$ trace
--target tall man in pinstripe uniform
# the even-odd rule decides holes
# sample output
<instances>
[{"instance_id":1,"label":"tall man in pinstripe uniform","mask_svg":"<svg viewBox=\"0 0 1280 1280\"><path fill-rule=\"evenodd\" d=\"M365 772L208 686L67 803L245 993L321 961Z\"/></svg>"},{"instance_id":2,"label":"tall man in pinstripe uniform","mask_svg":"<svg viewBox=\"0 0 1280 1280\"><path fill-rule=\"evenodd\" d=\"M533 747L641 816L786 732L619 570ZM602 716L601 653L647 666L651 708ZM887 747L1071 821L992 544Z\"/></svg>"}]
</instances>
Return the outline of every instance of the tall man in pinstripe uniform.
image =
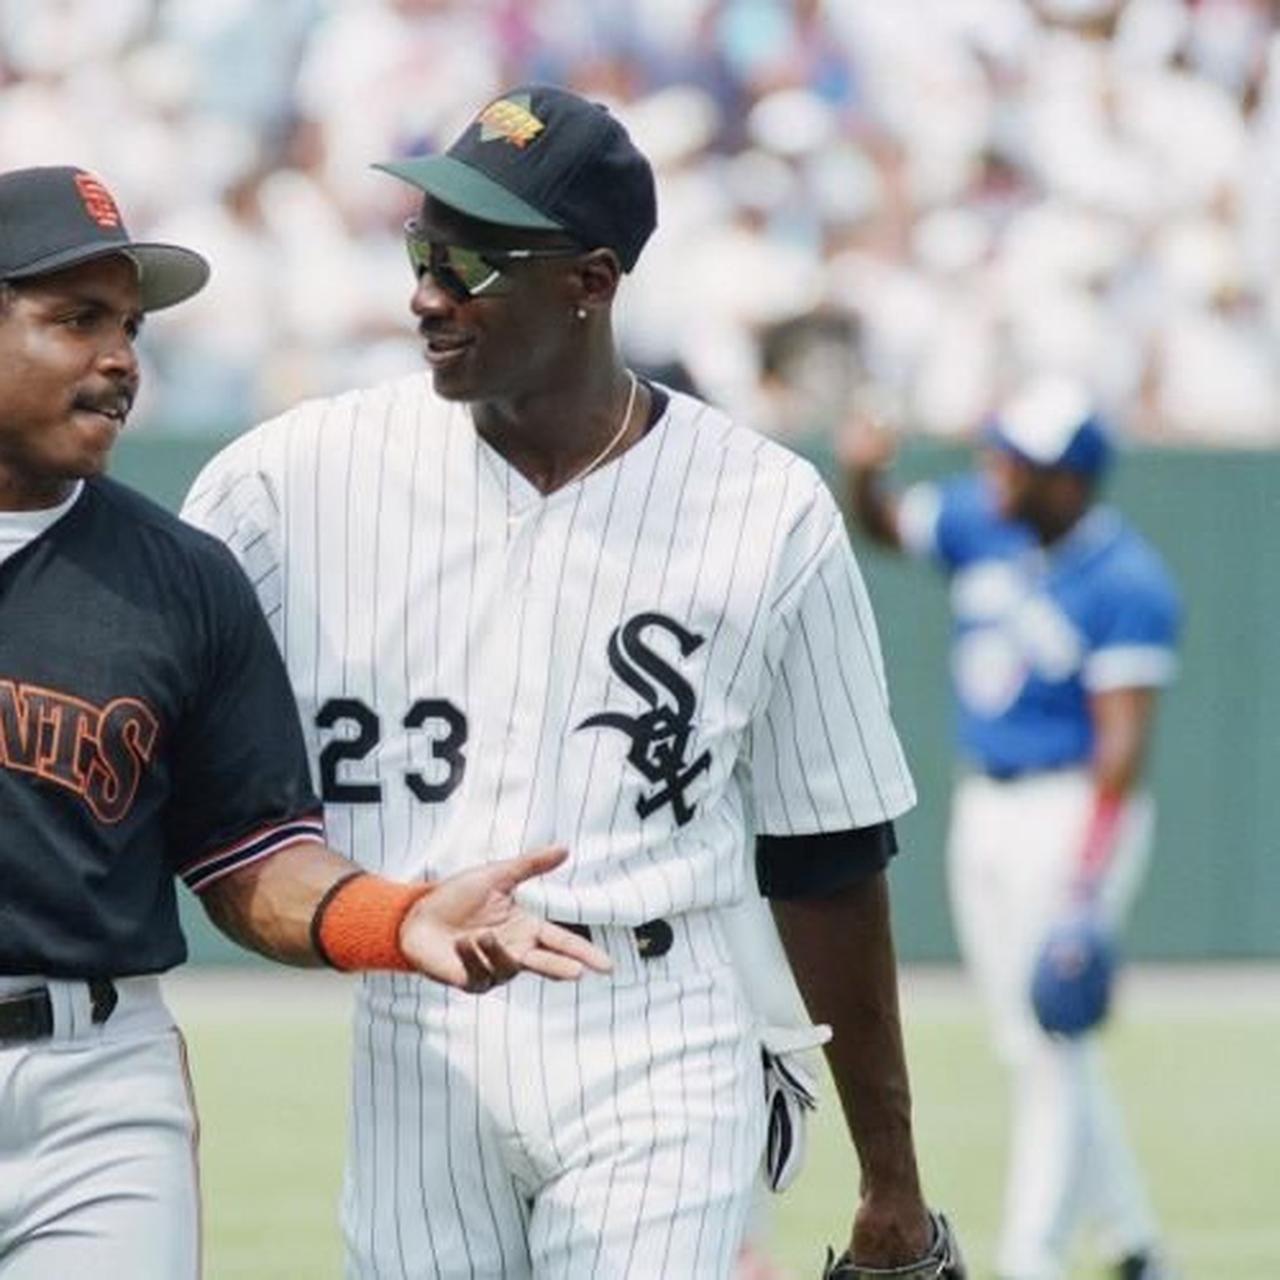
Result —
<instances>
[{"instance_id":1,"label":"tall man in pinstripe uniform","mask_svg":"<svg viewBox=\"0 0 1280 1280\"><path fill-rule=\"evenodd\" d=\"M234 442L196 480L185 514L228 541L250 571L293 678L335 840L367 866L396 879L436 876L542 840L569 844L572 862L520 893L527 907L582 931L613 955L614 971L568 990L520 980L482 999L460 998L403 975L369 975L357 997L350 1152L342 1208L350 1277L726 1277L733 1263L766 1137L760 1022L727 946L723 916L759 876L812 1018L834 1028L828 1054L862 1167L849 1244L859 1262L889 1267L925 1256L938 1230L918 1187L883 868L895 850L892 820L914 802L914 788L891 722L874 620L838 509L810 466L698 401L629 373L616 352L609 313L622 274L633 267L656 219L651 168L607 111L563 90L531 85L488 104L445 155L383 166L424 193L406 232L416 279L412 300L430 373L299 407Z\"/></svg>"}]
</instances>

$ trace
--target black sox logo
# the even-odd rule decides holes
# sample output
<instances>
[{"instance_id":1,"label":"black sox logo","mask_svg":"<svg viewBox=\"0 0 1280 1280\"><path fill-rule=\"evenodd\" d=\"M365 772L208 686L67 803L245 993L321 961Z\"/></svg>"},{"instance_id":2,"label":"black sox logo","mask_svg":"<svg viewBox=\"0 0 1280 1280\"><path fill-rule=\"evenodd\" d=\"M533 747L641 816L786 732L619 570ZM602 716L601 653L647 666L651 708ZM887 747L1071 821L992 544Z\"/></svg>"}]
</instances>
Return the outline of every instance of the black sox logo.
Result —
<instances>
[{"instance_id":1,"label":"black sox logo","mask_svg":"<svg viewBox=\"0 0 1280 1280\"><path fill-rule=\"evenodd\" d=\"M642 633L651 628L663 629L676 639L682 657L687 657L701 646L704 638L692 633L667 616L652 611L636 615L612 632L608 646L608 658L614 673L652 708L635 716L609 710L588 717L576 726L577 730L599 727L615 728L632 739L626 760L656 787L636 801L636 811L644 819L665 804L671 804L677 823L684 826L694 816L695 808L684 796L689 784L710 766L711 754L707 749L691 763L684 761L692 732L696 698L690 683L643 641Z\"/></svg>"}]
</instances>

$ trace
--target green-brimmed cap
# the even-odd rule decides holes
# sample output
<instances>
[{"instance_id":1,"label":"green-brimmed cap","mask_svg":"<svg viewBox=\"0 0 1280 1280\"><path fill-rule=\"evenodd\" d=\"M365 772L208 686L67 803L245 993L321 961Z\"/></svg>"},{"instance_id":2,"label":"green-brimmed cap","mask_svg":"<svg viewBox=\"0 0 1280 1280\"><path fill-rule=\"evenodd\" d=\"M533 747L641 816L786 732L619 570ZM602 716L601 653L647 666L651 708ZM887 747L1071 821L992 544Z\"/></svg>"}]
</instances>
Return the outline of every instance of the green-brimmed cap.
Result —
<instances>
[{"instance_id":1,"label":"green-brimmed cap","mask_svg":"<svg viewBox=\"0 0 1280 1280\"><path fill-rule=\"evenodd\" d=\"M624 269L630 271L656 224L656 199L652 168L633 143L621 123L604 107L558 87L534 85L515 88L487 105L443 155L388 162L374 166L415 186L446 205L479 220L517 228L565 231L585 248L609 247L617 253Z\"/></svg>"}]
</instances>

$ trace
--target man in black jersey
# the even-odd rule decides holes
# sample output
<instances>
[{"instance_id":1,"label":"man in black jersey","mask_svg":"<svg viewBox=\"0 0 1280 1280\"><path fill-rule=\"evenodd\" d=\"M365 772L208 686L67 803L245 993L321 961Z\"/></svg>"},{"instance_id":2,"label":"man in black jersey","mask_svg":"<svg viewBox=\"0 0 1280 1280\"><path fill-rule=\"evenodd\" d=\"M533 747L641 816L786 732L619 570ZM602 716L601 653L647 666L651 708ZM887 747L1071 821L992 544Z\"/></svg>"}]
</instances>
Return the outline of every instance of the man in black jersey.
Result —
<instances>
[{"instance_id":1,"label":"man in black jersey","mask_svg":"<svg viewBox=\"0 0 1280 1280\"><path fill-rule=\"evenodd\" d=\"M512 900L517 883L560 864L564 850L543 850L430 885L401 885L361 871L326 846L321 805L312 789L291 690L251 586L227 549L102 474L139 386L134 344L145 313L178 303L204 286L209 266L190 249L131 241L111 194L95 176L66 166L0 174L0 1147L0 1280L44 1280L57 1275L179 1280L199 1275L199 1210L191 1108L180 1037L162 1000L156 976L185 959L173 879L181 875L222 930L248 947L290 964L411 970L477 992L524 970L567 979L609 960L579 936L526 914Z\"/></svg>"}]
</instances>

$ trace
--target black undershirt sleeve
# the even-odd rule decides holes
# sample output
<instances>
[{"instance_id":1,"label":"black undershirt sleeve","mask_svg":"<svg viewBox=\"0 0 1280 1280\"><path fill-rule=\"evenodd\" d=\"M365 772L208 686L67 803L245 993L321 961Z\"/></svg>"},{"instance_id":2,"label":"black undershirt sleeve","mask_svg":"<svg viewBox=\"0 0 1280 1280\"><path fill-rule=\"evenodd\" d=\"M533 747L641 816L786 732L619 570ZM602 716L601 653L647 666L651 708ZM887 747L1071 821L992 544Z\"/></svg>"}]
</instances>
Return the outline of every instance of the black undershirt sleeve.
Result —
<instances>
[{"instance_id":1,"label":"black undershirt sleeve","mask_svg":"<svg viewBox=\"0 0 1280 1280\"><path fill-rule=\"evenodd\" d=\"M887 821L870 826L827 833L787 836L763 835L756 839L756 866L758 884L763 897L783 899L830 896L863 880L883 869L899 850L893 823Z\"/></svg>"}]
</instances>

